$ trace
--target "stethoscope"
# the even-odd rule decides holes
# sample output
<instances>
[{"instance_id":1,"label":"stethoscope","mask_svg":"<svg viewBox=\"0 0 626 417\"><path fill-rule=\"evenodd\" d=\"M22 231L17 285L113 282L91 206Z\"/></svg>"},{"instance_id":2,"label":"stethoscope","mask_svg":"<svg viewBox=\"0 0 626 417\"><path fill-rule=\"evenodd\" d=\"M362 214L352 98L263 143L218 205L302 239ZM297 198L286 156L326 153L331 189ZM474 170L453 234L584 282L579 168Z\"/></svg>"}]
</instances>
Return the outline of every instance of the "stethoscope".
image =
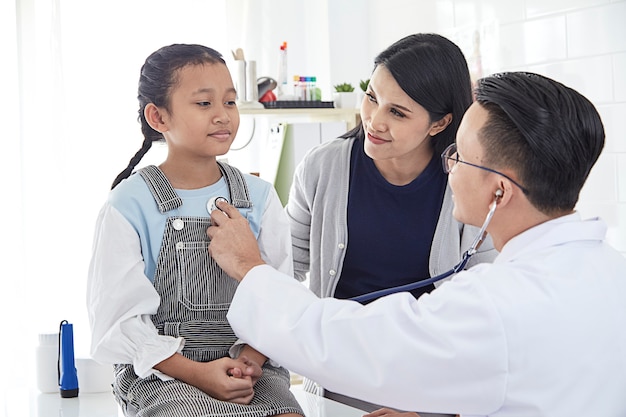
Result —
<instances>
[{"instance_id":1,"label":"stethoscope","mask_svg":"<svg viewBox=\"0 0 626 417\"><path fill-rule=\"evenodd\" d=\"M495 194L495 199L491 205L488 213L482 226L470 247L463 255L461 261L451 269L434 277L412 283L394 287L375 291L358 296L349 299L355 301L362 303L388 295L399 292L407 292L430 285L457 273L465 268L469 260L477 251L487 236L486 230L496 210L498 200L502 197L503 191L498 189Z\"/></svg>"}]
</instances>

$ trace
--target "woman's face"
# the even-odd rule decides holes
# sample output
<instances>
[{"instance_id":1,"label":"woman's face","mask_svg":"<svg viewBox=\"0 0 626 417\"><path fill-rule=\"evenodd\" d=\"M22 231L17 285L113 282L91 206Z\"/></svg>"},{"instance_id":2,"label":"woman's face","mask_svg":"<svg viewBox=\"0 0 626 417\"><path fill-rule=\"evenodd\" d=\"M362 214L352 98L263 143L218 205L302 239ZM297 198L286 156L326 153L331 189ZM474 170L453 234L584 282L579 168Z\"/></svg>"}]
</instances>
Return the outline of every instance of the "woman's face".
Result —
<instances>
[{"instance_id":1,"label":"woman's face","mask_svg":"<svg viewBox=\"0 0 626 417\"><path fill-rule=\"evenodd\" d=\"M385 66L379 64L373 73L361 106L361 117L365 133L365 139L364 148L367 155L376 161L395 159L406 159L413 160L417 158L430 160L433 152L430 136L444 129L435 130L436 123L432 122L427 111L405 93Z\"/></svg>"},{"instance_id":2,"label":"woman's face","mask_svg":"<svg viewBox=\"0 0 626 417\"><path fill-rule=\"evenodd\" d=\"M231 77L226 65L219 63L214 64L192 65L181 68L177 73L178 82L173 88L170 94L170 106L171 112L166 112L165 117L168 129L164 134L168 144L170 156L197 157L210 157L224 154L228 151L237 132L239 125L239 113L235 102L236 94Z\"/></svg>"}]
</instances>

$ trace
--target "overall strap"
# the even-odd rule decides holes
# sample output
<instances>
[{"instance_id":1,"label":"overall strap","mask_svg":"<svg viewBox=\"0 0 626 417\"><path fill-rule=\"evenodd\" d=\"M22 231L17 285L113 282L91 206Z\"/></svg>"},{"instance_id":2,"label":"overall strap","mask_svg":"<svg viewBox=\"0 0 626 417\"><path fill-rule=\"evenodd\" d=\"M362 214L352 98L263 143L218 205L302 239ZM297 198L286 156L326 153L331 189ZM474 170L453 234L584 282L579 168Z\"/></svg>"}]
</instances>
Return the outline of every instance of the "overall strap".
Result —
<instances>
[{"instance_id":1,"label":"overall strap","mask_svg":"<svg viewBox=\"0 0 626 417\"><path fill-rule=\"evenodd\" d=\"M138 172L142 177L148 186L156 201L160 212L163 213L177 208L182 205L182 199L178 196L168 180L161 170L157 167L153 165L149 165L139 170Z\"/></svg>"},{"instance_id":2,"label":"overall strap","mask_svg":"<svg viewBox=\"0 0 626 417\"><path fill-rule=\"evenodd\" d=\"M225 163L217 161L220 170L225 179L230 192L231 202L232 205L237 208L252 208L252 203L250 200L249 192L247 184L240 170Z\"/></svg>"}]
</instances>

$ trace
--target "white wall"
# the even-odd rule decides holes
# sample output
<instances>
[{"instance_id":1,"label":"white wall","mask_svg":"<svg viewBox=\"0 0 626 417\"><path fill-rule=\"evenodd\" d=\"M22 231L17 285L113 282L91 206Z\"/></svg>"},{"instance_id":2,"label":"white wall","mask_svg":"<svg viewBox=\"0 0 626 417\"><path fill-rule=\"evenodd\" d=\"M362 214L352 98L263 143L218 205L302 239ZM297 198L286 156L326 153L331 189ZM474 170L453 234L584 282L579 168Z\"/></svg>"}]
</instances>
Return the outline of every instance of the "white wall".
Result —
<instances>
[{"instance_id":1,"label":"white wall","mask_svg":"<svg viewBox=\"0 0 626 417\"><path fill-rule=\"evenodd\" d=\"M501 71L528 70L556 79L586 95L598 108L606 129L606 147L584 188L577 208L586 217L599 216L608 221L608 241L626 256L626 130L622 127L626 114L626 0L592 0L319 0L315 2L291 0L292 9L278 8L280 19L271 22L269 32L280 33L277 38L288 40L320 34L318 48L324 54L314 56L314 61L329 59L328 78L322 77L320 84L328 100L332 85L346 81L357 85L359 80L368 78L373 68L373 58L382 50L405 35L417 32L438 32L456 42L465 53L474 77ZM327 26L323 23L315 29L279 24L297 18L292 12L313 2L328 13L328 37L323 33ZM302 60L299 41L293 43L293 58L289 60L291 68L309 68L313 56L309 54ZM262 59L276 59L273 52ZM323 40L327 38L329 43L324 47Z\"/></svg>"},{"instance_id":2,"label":"white wall","mask_svg":"<svg viewBox=\"0 0 626 417\"><path fill-rule=\"evenodd\" d=\"M368 30L370 61L381 49L408 33L434 31L449 37L463 49L472 69L485 75L500 71L525 70L536 72L558 80L576 89L585 95L596 105L603 119L607 136L605 149L583 189L577 209L586 217L600 216L609 223L608 241L626 256L626 131L622 125L626 114L626 1L596 0L453 0L427 1L395 0L370 0ZM361 68L344 68L344 72L360 73Z\"/></svg>"},{"instance_id":3,"label":"white wall","mask_svg":"<svg viewBox=\"0 0 626 417\"><path fill-rule=\"evenodd\" d=\"M584 188L577 208L585 217L602 216L609 224L608 240L626 256L626 132L622 126L626 112L626 1L594 0L539 0L513 1L486 0L482 1L454 0L440 3L451 4L454 19L449 27L440 26L440 31L459 43L467 56L471 58L471 50L464 40L467 33L476 30L482 35L484 73L511 70L528 70L554 78L576 89L585 95L596 105L603 119L607 136L605 149Z\"/></svg>"}]
</instances>

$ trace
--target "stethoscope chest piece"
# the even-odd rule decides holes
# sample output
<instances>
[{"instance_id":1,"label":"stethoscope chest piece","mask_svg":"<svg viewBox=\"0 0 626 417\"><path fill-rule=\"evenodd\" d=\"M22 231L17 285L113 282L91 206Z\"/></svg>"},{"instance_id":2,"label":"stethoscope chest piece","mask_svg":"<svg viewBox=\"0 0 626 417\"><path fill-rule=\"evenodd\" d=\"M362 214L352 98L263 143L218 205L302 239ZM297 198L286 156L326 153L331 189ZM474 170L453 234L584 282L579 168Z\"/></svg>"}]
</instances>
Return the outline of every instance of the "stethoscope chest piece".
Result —
<instances>
[{"instance_id":1,"label":"stethoscope chest piece","mask_svg":"<svg viewBox=\"0 0 626 417\"><path fill-rule=\"evenodd\" d=\"M216 196L209 199L206 206L207 210L207 211L210 215L216 208L217 210L216 202L219 201L223 201L227 203L229 203L228 199L224 197L220 196Z\"/></svg>"}]
</instances>

